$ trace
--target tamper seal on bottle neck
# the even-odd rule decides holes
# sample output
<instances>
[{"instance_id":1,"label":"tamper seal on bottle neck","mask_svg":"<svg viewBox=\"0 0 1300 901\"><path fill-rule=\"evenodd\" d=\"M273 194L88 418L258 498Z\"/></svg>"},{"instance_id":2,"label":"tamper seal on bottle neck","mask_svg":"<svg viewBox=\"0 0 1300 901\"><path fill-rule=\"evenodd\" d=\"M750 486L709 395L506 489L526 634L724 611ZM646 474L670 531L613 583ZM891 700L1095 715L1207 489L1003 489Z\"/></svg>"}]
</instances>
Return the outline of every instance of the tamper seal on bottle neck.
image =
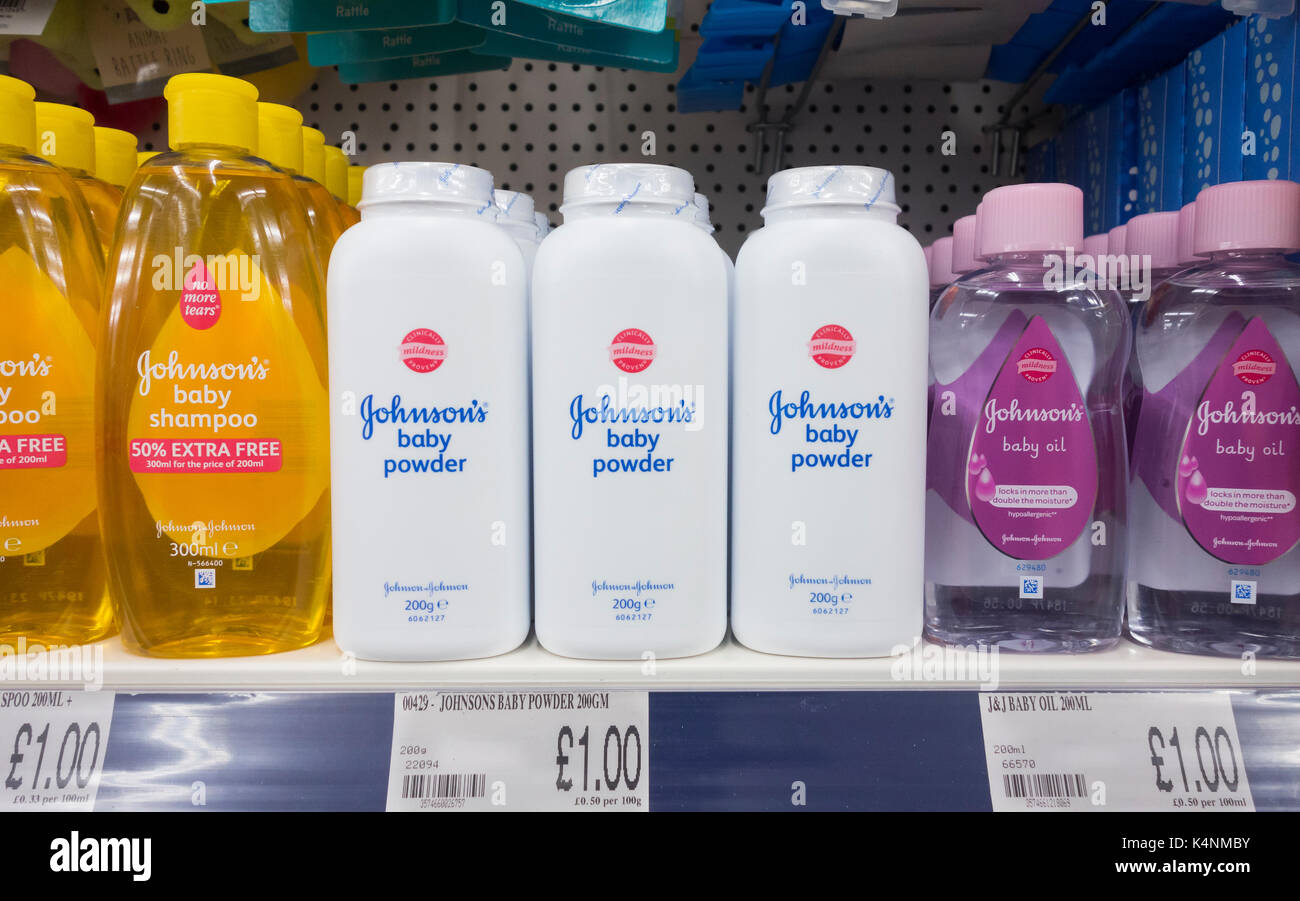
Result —
<instances>
[{"instance_id":1,"label":"tamper seal on bottle neck","mask_svg":"<svg viewBox=\"0 0 1300 901\"><path fill-rule=\"evenodd\" d=\"M790 169L775 173L769 178L766 204L761 212L764 217L795 207L818 205L834 205L844 207L853 207L897 215L900 211L895 199L895 180L889 171L881 168L860 166L815 166Z\"/></svg>"},{"instance_id":2,"label":"tamper seal on bottle neck","mask_svg":"<svg viewBox=\"0 0 1300 901\"><path fill-rule=\"evenodd\" d=\"M561 214L586 207L609 206L611 214L618 215L647 206L663 208L672 213L692 205L694 192L693 177L683 169L661 165L633 163L629 164L598 164L576 168L567 173L564 182L564 198Z\"/></svg>"},{"instance_id":3,"label":"tamper seal on bottle neck","mask_svg":"<svg viewBox=\"0 0 1300 901\"><path fill-rule=\"evenodd\" d=\"M363 176L362 197L358 207L363 211L380 205L398 203L427 203L448 204L467 209L495 222L496 210L493 204L493 175L486 170L461 164L438 162L392 162L369 166Z\"/></svg>"}]
</instances>

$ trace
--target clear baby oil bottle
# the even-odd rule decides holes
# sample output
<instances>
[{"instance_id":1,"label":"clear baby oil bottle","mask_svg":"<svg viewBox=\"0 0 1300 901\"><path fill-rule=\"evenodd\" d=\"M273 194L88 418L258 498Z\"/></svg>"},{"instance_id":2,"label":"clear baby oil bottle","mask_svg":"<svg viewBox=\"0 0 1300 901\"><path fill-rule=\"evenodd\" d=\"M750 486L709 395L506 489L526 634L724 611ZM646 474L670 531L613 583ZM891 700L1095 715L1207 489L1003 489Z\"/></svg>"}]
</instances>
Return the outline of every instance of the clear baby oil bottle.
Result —
<instances>
[{"instance_id":1,"label":"clear baby oil bottle","mask_svg":"<svg viewBox=\"0 0 1300 901\"><path fill-rule=\"evenodd\" d=\"M101 512L112 591L129 649L166 657L236 656L285 650L313 643L320 633L328 586L328 426L322 272L308 235L308 221L292 178L250 153L258 144L256 89L246 82L218 75L188 74L172 77L166 88L172 151L151 158L140 168L124 199L123 215L134 227L124 230L108 287L107 331L100 369L100 413L105 447L101 471Z\"/></svg>"},{"instance_id":2,"label":"clear baby oil bottle","mask_svg":"<svg viewBox=\"0 0 1300 901\"><path fill-rule=\"evenodd\" d=\"M1300 473L1300 384L1295 366L1300 357L1300 267L1285 258L1300 249L1300 185L1285 180L1223 184L1202 190L1195 203L1193 249L1202 263L1172 276L1156 289L1141 316L1136 345L1144 395L1133 449L1131 491L1132 550L1129 574L1129 629L1135 640L1164 650L1229 655L1300 657Z\"/></svg>"},{"instance_id":3,"label":"clear baby oil bottle","mask_svg":"<svg viewBox=\"0 0 1300 901\"><path fill-rule=\"evenodd\" d=\"M86 643L114 632L96 515L94 377L103 273L101 250L86 204L68 172L31 154L38 140L32 87L18 80L0 75L0 329L0 643L13 647L21 641L42 646Z\"/></svg>"},{"instance_id":4,"label":"clear baby oil bottle","mask_svg":"<svg viewBox=\"0 0 1300 901\"><path fill-rule=\"evenodd\" d=\"M988 268L960 278L932 311L930 355L936 381L928 447L926 632L933 640L956 645L984 645L1019 651L1083 651L1113 645L1120 638L1123 603L1125 446L1120 391L1128 353L1129 322L1121 297L1111 289L1096 289L1091 272L1071 272L1068 251L1082 243L1082 192L1069 185L1035 184L996 188L986 196L979 212L980 250Z\"/></svg>"}]
</instances>

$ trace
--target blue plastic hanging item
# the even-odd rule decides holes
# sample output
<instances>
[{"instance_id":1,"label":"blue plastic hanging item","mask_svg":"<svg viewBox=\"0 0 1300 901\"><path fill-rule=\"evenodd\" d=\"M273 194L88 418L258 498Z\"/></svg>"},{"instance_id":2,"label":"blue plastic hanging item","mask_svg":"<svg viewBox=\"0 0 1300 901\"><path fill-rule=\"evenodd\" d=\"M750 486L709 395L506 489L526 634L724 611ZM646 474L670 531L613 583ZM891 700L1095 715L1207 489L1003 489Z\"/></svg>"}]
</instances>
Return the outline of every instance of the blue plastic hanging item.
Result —
<instances>
[{"instance_id":1,"label":"blue plastic hanging item","mask_svg":"<svg viewBox=\"0 0 1300 901\"><path fill-rule=\"evenodd\" d=\"M518 0L523 4L577 18L587 19L605 24L654 33L660 32L666 27L668 15L668 0Z\"/></svg>"},{"instance_id":2,"label":"blue plastic hanging item","mask_svg":"<svg viewBox=\"0 0 1300 901\"><path fill-rule=\"evenodd\" d=\"M1094 104L1104 101L1126 87L1130 87L1175 65L1195 49L1236 21L1234 16L1215 6L1197 7L1174 3L1163 3L1118 37L1113 43L1094 54L1063 69L1044 96L1045 102Z\"/></svg>"},{"instance_id":3,"label":"blue plastic hanging item","mask_svg":"<svg viewBox=\"0 0 1300 901\"><path fill-rule=\"evenodd\" d=\"M469 51L458 51L445 54L431 54L393 59L341 64L338 69L340 81L347 84L394 81L415 78L425 79L448 75L508 69L513 60L509 58L483 56Z\"/></svg>"},{"instance_id":4,"label":"blue plastic hanging item","mask_svg":"<svg viewBox=\"0 0 1300 901\"><path fill-rule=\"evenodd\" d=\"M527 59L662 72L674 72L677 68L677 55L674 51L667 60L641 59L562 44L553 44L480 29L486 34L483 43L473 48L475 53L506 56Z\"/></svg>"},{"instance_id":5,"label":"blue plastic hanging item","mask_svg":"<svg viewBox=\"0 0 1300 901\"><path fill-rule=\"evenodd\" d=\"M742 81L712 81L700 79L689 70L678 82L676 94L678 111L683 113L730 110L738 109L743 103L746 84Z\"/></svg>"},{"instance_id":6,"label":"blue plastic hanging item","mask_svg":"<svg viewBox=\"0 0 1300 901\"><path fill-rule=\"evenodd\" d=\"M457 0L385 0L381 2L350 0L334 3L317 0L250 0L250 28L260 32L314 32L347 31L380 28L395 28L450 23L456 16Z\"/></svg>"},{"instance_id":7,"label":"blue plastic hanging item","mask_svg":"<svg viewBox=\"0 0 1300 901\"><path fill-rule=\"evenodd\" d=\"M309 62L315 66L328 66L354 62L362 62L435 53L446 53L480 47L487 36L482 29L458 22L447 24L404 28L316 33L307 36Z\"/></svg>"},{"instance_id":8,"label":"blue plastic hanging item","mask_svg":"<svg viewBox=\"0 0 1300 901\"><path fill-rule=\"evenodd\" d=\"M703 40L694 64L678 84L678 104L681 111L735 109L742 105L745 83L757 84L767 75L769 85L777 86L805 80L810 76L835 20L832 13L818 5L808 4L796 8L793 0L714 0L699 29Z\"/></svg>"},{"instance_id":9,"label":"blue plastic hanging item","mask_svg":"<svg viewBox=\"0 0 1300 901\"><path fill-rule=\"evenodd\" d=\"M678 55L678 43L675 29L665 28L656 34L553 13L516 0L495 0L491 4L480 0L460 0L456 14L457 21L483 28L490 35L507 36L605 55L607 60L598 64L634 68L653 68L659 71L675 71Z\"/></svg>"}]
</instances>

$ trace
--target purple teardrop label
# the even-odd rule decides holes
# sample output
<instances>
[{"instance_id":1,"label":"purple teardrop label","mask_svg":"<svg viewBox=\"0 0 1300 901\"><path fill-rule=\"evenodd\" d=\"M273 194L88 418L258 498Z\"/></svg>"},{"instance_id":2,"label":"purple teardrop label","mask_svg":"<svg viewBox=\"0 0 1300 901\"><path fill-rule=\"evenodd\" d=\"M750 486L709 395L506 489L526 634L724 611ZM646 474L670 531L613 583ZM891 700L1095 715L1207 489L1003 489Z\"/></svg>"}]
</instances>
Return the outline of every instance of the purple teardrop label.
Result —
<instances>
[{"instance_id":1,"label":"purple teardrop label","mask_svg":"<svg viewBox=\"0 0 1300 901\"><path fill-rule=\"evenodd\" d=\"M1300 386L1282 349L1261 318L1251 318L1220 362L1194 410L1176 466L1177 501L1184 523L1197 543L1212 556L1230 564L1257 565L1267 564L1289 551L1300 539L1300 515L1296 508L1300 485Z\"/></svg>"},{"instance_id":2,"label":"purple teardrop label","mask_svg":"<svg viewBox=\"0 0 1300 901\"><path fill-rule=\"evenodd\" d=\"M1007 356L983 406L966 461L967 495L977 526L992 545L1013 558L1029 560L1049 559L1073 545L1092 518L1098 483L1096 448L1084 399L1066 357L1049 326L1040 316L1032 318Z\"/></svg>"}]
</instances>

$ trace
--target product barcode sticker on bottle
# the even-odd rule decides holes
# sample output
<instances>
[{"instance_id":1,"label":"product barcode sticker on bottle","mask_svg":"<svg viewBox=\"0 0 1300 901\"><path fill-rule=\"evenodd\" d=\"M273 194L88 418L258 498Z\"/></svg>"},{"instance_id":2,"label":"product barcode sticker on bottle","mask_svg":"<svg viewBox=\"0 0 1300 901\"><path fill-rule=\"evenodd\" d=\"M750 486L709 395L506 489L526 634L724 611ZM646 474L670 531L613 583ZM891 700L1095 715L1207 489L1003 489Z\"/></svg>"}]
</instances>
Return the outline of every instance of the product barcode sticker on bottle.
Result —
<instances>
[{"instance_id":1,"label":"product barcode sticker on bottle","mask_svg":"<svg viewBox=\"0 0 1300 901\"><path fill-rule=\"evenodd\" d=\"M32 810L93 811L104 763L115 697L111 691L9 688L0 683L0 770L4 775L0 785L0 811Z\"/></svg>"},{"instance_id":2,"label":"product barcode sticker on bottle","mask_svg":"<svg viewBox=\"0 0 1300 901\"><path fill-rule=\"evenodd\" d=\"M409 692L396 694L387 804L387 810L647 810L649 782L648 692L636 691L531 690L484 692Z\"/></svg>"},{"instance_id":3,"label":"product barcode sticker on bottle","mask_svg":"<svg viewBox=\"0 0 1300 901\"><path fill-rule=\"evenodd\" d=\"M1229 693L1221 691L1178 692L991 692L979 694L987 768L994 811L1034 810L1167 811L1190 809L1209 811L1252 811L1254 807Z\"/></svg>"}]
</instances>

